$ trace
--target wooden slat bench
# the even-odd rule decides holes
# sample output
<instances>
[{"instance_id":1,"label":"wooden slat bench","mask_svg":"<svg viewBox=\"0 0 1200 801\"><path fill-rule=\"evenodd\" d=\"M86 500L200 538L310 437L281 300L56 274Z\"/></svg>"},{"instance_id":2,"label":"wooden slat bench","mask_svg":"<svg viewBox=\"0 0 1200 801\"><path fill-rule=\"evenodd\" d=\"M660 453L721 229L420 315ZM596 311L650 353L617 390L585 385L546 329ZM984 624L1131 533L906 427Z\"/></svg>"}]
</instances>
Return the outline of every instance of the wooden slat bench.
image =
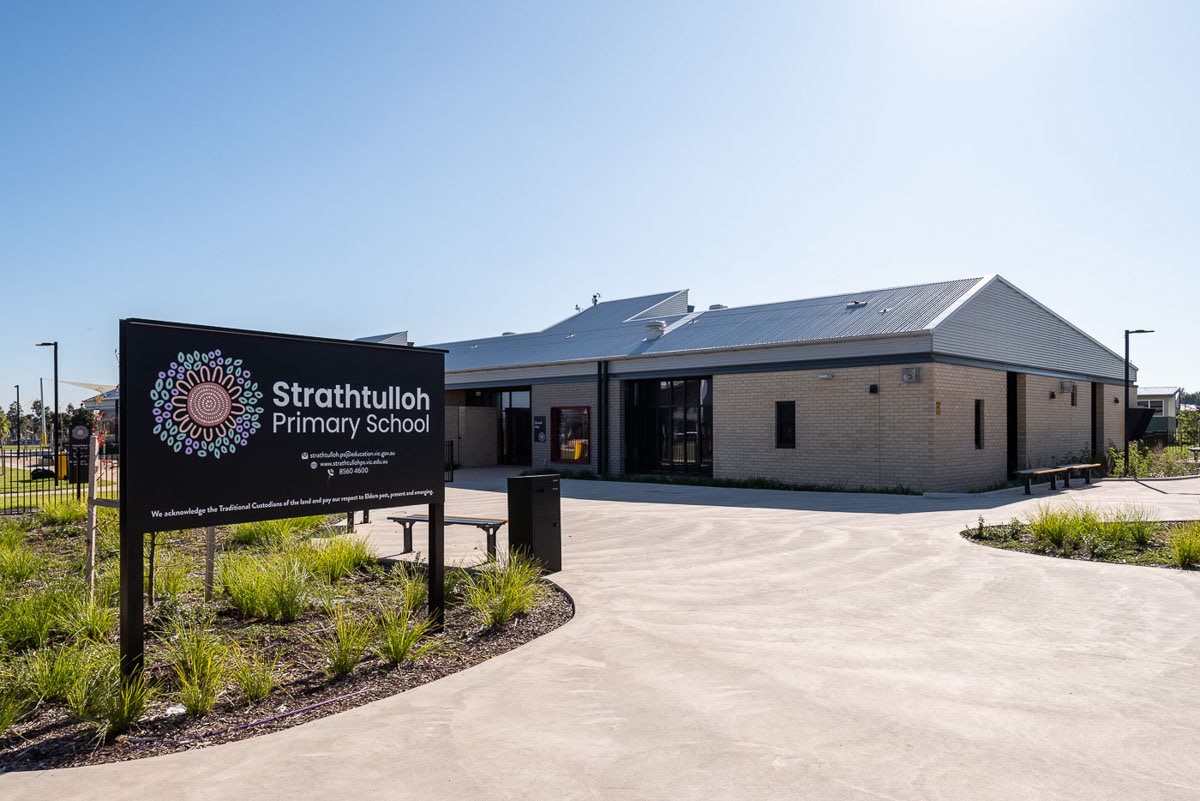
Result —
<instances>
[{"instance_id":1,"label":"wooden slat bench","mask_svg":"<svg viewBox=\"0 0 1200 801\"><path fill-rule=\"evenodd\" d=\"M457 517L445 516L444 525L472 525L485 531L487 535L487 552L490 557L496 557L496 536L499 529L508 522L507 519L469 517ZM395 516L387 518L402 525L404 530L403 535L403 553L412 553L412 533L413 527L417 522L429 522L429 515L413 515Z\"/></svg>"},{"instance_id":2,"label":"wooden slat bench","mask_svg":"<svg viewBox=\"0 0 1200 801\"><path fill-rule=\"evenodd\" d=\"M1032 495L1032 482L1033 478L1044 475L1048 475L1050 479L1050 490L1057 490L1057 478L1059 474L1067 475L1067 469L1064 467L1039 467L1015 471L1015 474L1023 479L1024 483L1024 494L1028 495Z\"/></svg>"},{"instance_id":3,"label":"wooden slat bench","mask_svg":"<svg viewBox=\"0 0 1200 801\"><path fill-rule=\"evenodd\" d=\"M1070 488L1070 480L1072 471L1078 473L1082 472L1086 484L1091 485L1092 471L1095 469L1100 469L1103 465L1096 463L1077 463L1063 466L1068 470L1064 476L1064 486Z\"/></svg>"},{"instance_id":4,"label":"wooden slat bench","mask_svg":"<svg viewBox=\"0 0 1200 801\"><path fill-rule=\"evenodd\" d=\"M1015 475L1023 478L1025 494L1032 495L1032 482L1035 477L1042 476L1049 476L1051 490L1057 490L1057 479L1061 474L1064 484L1064 488L1070 488L1071 471L1082 472L1086 484L1091 484L1092 471L1103 466L1097 463L1077 463L1052 467L1041 467L1015 471Z\"/></svg>"}]
</instances>

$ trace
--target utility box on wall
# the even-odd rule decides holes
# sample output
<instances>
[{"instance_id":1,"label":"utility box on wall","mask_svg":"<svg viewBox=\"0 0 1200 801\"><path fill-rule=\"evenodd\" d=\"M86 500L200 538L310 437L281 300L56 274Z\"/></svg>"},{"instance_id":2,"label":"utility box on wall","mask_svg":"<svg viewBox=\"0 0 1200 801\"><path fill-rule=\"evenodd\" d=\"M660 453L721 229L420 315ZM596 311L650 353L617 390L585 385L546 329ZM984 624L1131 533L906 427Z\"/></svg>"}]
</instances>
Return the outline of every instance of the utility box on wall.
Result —
<instances>
[{"instance_id":1,"label":"utility box on wall","mask_svg":"<svg viewBox=\"0 0 1200 801\"><path fill-rule=\"evenodd\" d=\"M560 477L556 475L512 477L508 479L508 540L510 553L521 549L538 562L547 573L561 571L561 534Z\"/></svg>"}]
</instances>

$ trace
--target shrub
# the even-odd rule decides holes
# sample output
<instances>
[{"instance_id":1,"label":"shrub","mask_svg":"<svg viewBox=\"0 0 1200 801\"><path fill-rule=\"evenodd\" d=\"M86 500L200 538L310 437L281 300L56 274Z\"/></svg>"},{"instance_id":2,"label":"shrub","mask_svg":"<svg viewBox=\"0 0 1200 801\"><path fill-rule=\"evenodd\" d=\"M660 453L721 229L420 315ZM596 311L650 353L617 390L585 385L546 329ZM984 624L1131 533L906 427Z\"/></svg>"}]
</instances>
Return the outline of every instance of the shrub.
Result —
<instances>
[{"instance_id":1,"label":"shrub","mask_svg":"<svg viewBox=\"0 0 1200 801\"><path fill-rule=\"evenodd\" d=\"M29 701L10 690L0 692L0 737L4 736L10 728L23 718L29 707Z\"/></svg>"},{"instance_id":2,"label":"shrub","mask_svg":"<svg viewBox=\"0 0 1200 801\"><path fill-rule=\"evenodd\" d=\"M20 650L40 647L44 645L55 630L63 597L57 592L47 589L21 597L12 598L0 605L0 640L13 650Z\"/></svg>"},{"instance_id":3,"label":"shrub","mask_svg":"<svg viewBox=\"0 0 1200 801\"><path fill-rule=\"evenodd\" d=\"M400 602L403 608L409 612L414 613L427 604L428 600L428 578L414 570L405 569L400 580ZM453 568L444 571L448 574Z\"/></svg>"},{"instance_id":4,"label":"shrub","mask_svg":"<svg viewBox=\"0 0 1200 801\"><path fill-rule=\"evenodd\" d=\"M248 522L235 525L232 532L232 541L240 545L262 547L273 549L284 548L294 537L295 528L292 520L269 520Z\"/></svg>"},{"instance_id":5,"label":"shrub","mask_svg":"<svg viewBox=\"0 0 1200 801\"><path fill-rule=\"evenodd\" d=\"M249 702L256 702L268 696L276 687L278 671L278 661L259 652L240 649L232 664L232 677L234 682Z\"/></svg>"},{"instance_id":6,"label":"shrub","mask_svg":"<svg viewBox=\"0 0 1200 801\"><path fill-rule=\"evenodd\" d=\"M1170 554L1171 562L1180 568L1189 569L1196 567L1200 562L1200 523L1192 522L1174 533L1170 540Z\"/></svg>"},{"instance_id":7,"label":"shrub","mask_svg":"<svg viewBox=\"0 0 1200 801\"><path fill-rule=\"evenodd\" d=\"M110 658L104 667L90 672L70 688L67 698L68 710L78 719L91 725L98 739L105 741L127 730L141 718L155 693L142 674L138 675L126 682L122 681L116 658Z\"/></svg>"},{"instance_id":8,"label":"shrub","mask_svg":"<svg viewBox=\"0 0 1200 801\"><path fill-rule=\"evenodd\" d=\"M1156 529L1156 524L1151 518L1148 510L1143 506L1135 504L1127 504L1107 511L1104 517L1105 526L1118 541L1127 541L1143 551L1148 547Z\"/></svg>"},{"instance_id":9,"label":"shrub","mask_svg":"<svg viewBox=\"0 0 1200 801\"><path fill-rule=\"evenodd\" d=\"M398 609L383 609L374 621L379 634L379 640L375 647L376 654L390 664L411 664L440 649L442 643L430 638L433 624L429 620L417 621L408 608L402 607Z\"/></svg>"},{"instance_id":10,"label":"shrub","mask_svg":"<svg viewBox=\"0 0 1200 801\"><path fill-rule=\"evenodd\" d=\"M16 520L6 518L0 520L0 549L15 548L22 546L25 542L25 531L22 525Z\"/></svg>"},{"instance_id":11,"label":"shrub","mask_svg":"<svg viewBox=\"0 0 1200 801\"><path fill-rule=\"evenodd\" d=\"M155 596L163 598L178 598L191 586L190 565L187 559L170 551L162 552L155 569Z\"/></svg>"},{"instance_id":12,"label":"shrub","mask_svg":"<svg viewBox=\"0 0 1200 801\"><path fill-rule=\"evenodd\" d=\"M490 562L474 574L469 575L463 598L485 629L505 623L518 615L527 614L536 604L545 590L540 578L540 568L532 559L522 553L509 553L506 559Z\"/></svg>"},{"instance_id":13,"label":"shrub","mask_svg":"<svg viewBox=\"0 0 1200 801\"><path fill-rule=\"evenodd\" d=\"M66 499L53 502L38 509L34 516L37 525L45 527L60 528L76 525L85 521L87 517L87 510L85 502L72 499Z\"/></svg>"},{"instance_id":14,"label":"shrub","mask_svg":"<svg viewBox=\"0 0 1200 801\"><path fill-rule=\"evenodd\" d=\"M34 551L21 543L11 546L0 542L0 582L7 582L13 584L19 584L36 575L43 562Z\"/></svg>"},{"instance_id":15,"label":"shrub","mask_svg":"<svg viewBox=\"0 0 1200 801\"><path fill-rule=\"evenodd\" d=\"M361 660L373 637L373 624L368 620L358 619L346 613L344 609L340 608L335 613L333 628L311 638L311 642L324 657L326 674L334 678L339 678L348 674Z\"/></svg>"},{"instance_id":16,"label":"shrub","mask_svg":"<svg viewBox=\"0 0 1200 801\"><path fill-rule=\"evenodd\" d=\"M102 641L110 634L117 622L117 610L112 607L99 603L80 594L66 599L58 610L56 626L68 635L74 638L84 640Z\"/></svg>"},{"instance_id":17,"label":"shrub","mask_svg":"<svg viewBox=\"0 0 1200 801\"><path fill-rule=\"evenodd\" d=\"M40 700L55 701L66 701L71 688L98 670L103 670L107 651L92 644L87 644L80 646L65 646L58 648L43 648L29 654L23 659L21 681L28 695Z\"/></svg>"},{"instance_id":18,"label":"shrub","mask_svg":"<svg viewBox=\"0 0 1200 801\"><path fill-rule=\"evenodd\" d=\"M352 572L374 561L374 557L370 547L363 538L344 535L338 535L321 544L310 544L305 550L308 563L313 574L332 585Z\"/></svg>"},{"instance_id":19,"label":"shrub","mask_svg":"<svg viewBox=\"0 0 1200 801\"><path fill-rule=\"evenodd\" d=\"M445 602L449 605L456 605L463 602L467 589L470 585L472 577L469 571L461 566L457 565L445 568L443 575L443 589ZM424 582L427 596L427 578Z\"/></svg>"},{"instance_id":20,"label":"shrub","mask_svg":"<svg viewBox=\"0 0 1200 801\"><path fill-rule=\"evenodd\" d=\"M294 621L309 607L311 577L305 561L300 555L291 553L278 553L267 556L243 553L228 554L223 560L220 572L222 585L235 607L245 615L284 623Z\"/></svg>"},{"instance_id":21,"label":"shrub","mask_svg":"<svg viewBox=\"0 0 1200 801\"><path fill-rule=\"evenodd\" d=\"M1094 541L1101 528L1100 519L1096 512L1085 506L1076 505L1055 509L1050 504L1042 503L1036 507L1028 522L1030 530L1036 542L1045 550L1069 554L1084 545L1085 539Z\"/></svg>"},{"instance_id":22,"label":"shrub","mask_svg":"<svg viewBox=\"0 0 1200 801\"><path fill-rule=\"evenodd\" d=\"M1183 451L1148 446L1144 443L1131 443L1129 458L1129 475L1140 478L1156 478L1195 475L1200 469ZM1124 451L1111 447L1108 455L1113 465L1112 474L1117 476L1125 474L1125 462Z\"/></svg>"},{"instance_id":23,"label":"shrub","mask_svg":"<svg viewBox=\"0 0 1200 801\"><path fill-rule=\"evenodd\" d=\"M97 568L95 576L95 597L98 602L108 606L116 606L119 600L120 578L119 568L115 564L106 569Z\"/></svg>"},{"instance_id":24,"label":"shrub","mask_svg":"<svg viewBox=\"0 0 1200 801\"><path fill-rule=\"evenodd\" d=\"M223 687L228 649L220 636L210 629L211 618L189 622L176 620L169 628L163 641L167 658L171 664L179 684L181 702L189 714L198 716L205 714L212 709Z\"/></svg>"},{"instance_id":25,"label":"shrub","mask_svg":"<svg viewBox=\"0 0 1200 801\"><path fill-rule=\"evenodd\" d=\"M313 515L295 518L292 518L287 521L293 530L301 534L310 534L326 527L328 518L324 515Z\"/></svg>"}]
</instances>

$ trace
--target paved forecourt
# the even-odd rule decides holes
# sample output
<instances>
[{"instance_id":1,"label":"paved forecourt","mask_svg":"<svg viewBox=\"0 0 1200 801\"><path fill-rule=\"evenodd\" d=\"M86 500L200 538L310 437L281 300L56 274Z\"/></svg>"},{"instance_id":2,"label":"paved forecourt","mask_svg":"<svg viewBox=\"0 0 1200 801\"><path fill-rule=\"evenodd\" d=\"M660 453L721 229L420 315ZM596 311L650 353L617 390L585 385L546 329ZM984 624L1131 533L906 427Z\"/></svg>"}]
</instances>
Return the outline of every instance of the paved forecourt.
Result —
<instances>
[{"instance_id":1,"label":"paved forecourt","mask_svg":"<svg viewBox=\"0 0 1200 801\"><path fill-rule=\"evenodd\" d=\"M928 497L770 492L564 481L564 571L555 578L577 599L578 615L566 626L509 654L414 691L277 734L188 753L92 768L0 776L0 797L16 799L262 798L639 799L1186 799L1200 798L1200 670L1200 574L1063 560L993 550L963 540L957 532L983 514L990 523L1021 515L1049 497L1043 487L1027 500L1019 489L979 496ZM1143 485L1110 481L1057 493L1050 502L1147 503L1160 518L1200 517L1200 480ZM446 493L449 514L505 516L505 495L456 485ZM446 530L450 560L479 558L483 534L459 526ZM385 544L384 526L377 521L369 530Z\"/></svg>"}]
</instances>

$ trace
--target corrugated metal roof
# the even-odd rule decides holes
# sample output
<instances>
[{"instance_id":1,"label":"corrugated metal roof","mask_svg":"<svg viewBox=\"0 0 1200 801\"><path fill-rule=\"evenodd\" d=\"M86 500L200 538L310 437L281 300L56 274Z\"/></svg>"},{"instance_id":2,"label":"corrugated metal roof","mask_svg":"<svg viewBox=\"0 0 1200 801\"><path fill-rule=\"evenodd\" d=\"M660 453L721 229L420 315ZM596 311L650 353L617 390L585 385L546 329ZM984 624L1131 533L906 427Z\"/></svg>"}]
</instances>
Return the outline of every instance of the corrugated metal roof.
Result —
<instances>
[{"instance_id":1,"label":"corrugated metal roof","mask_svg":"<svg viewBox=\"0 0 1200 801\"><path fill-rule=\"evenodd\" d=\"M922 331L980 282L979 277L927 284L843 294L803 300L706 311L693 314L658 314L657 310L682 312L686 307L686 290L599 303L540 332L430 345L447 351L446 368L448 372L686 352L905 334ZM661 319L668 324L667 332L657 339L647 339L646 324L647 319Z\"/></svg>"},{"instance_id":2,"label":"corrugated metal roof","mask_svg":"<svg viewBox=\"0 0 1200 801\"><path fill-rule=\"evenodd\" d=\"M708 311L700 314L654 343L644 352L657 353L727 348L903 334L924 330L946 309L980 281L979 277L938 283L852 293L802 300Z\"/></svg>"},{"instance_id":3,"label":"corrugated metal roof","mask_svg":"<svg viewBox=\"0 0 1200 801\"><path fill-rule=\"evenodd\" d=\"M1167 386L1157 386L1159 387L1149 386L1143 387L1139 386L1137 389L1137 395L1140 397L1144 396L1173 395L1181 391L1181 387Z\"/></svg>"}]
</instances>

